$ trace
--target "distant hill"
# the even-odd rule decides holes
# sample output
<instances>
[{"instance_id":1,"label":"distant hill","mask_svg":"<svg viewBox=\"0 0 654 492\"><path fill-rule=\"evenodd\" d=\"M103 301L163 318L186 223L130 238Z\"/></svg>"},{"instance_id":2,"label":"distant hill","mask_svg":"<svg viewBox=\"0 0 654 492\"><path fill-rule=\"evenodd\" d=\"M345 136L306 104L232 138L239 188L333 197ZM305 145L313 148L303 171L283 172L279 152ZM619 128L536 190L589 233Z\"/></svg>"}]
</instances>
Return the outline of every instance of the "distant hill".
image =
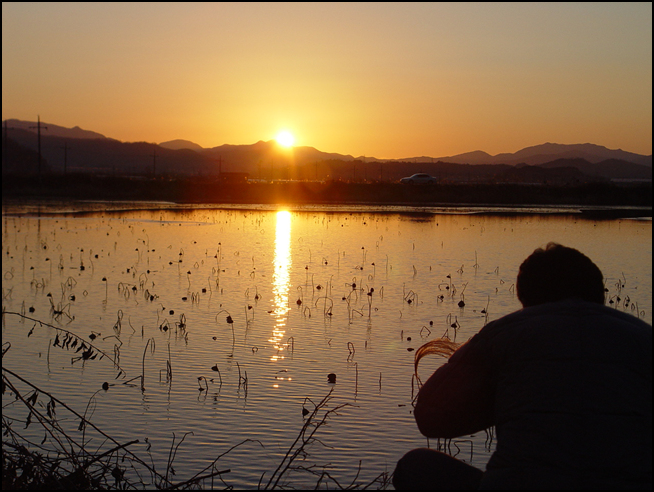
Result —
<instances>
[{"instance_id":1,"label":"distant hill","mask_svg":"<svg viewBox=\"0 0 654 492\"><path fill-rule=\"evenodd\" d=\"M72 128L68 128L49 123L41 122L41 136L47 135L67 138L84 139L106 139L108 138L99 133L87 130L84 130L77 126ZM37 133L37 122L28 121L24 121L16 119L7 119L6 124L7 128L16 129L20 129ZM6 122L3 120L3 129Z\"/></svg>"},{"instance_id":2,"label":"distant hill","mask_svg":"<svg viewBox=\"0 0 654 492\"><path fill-rule=\"evenodd\" d=\"M11 139L7 139L7 141L3 141L2 164L2 174L23 175L38 175L39 167L38 153L34 150L25 147ZM42 158L41 163L41 172L50 172L51 170L46 160Z\"/></svg>"},{"instance_id":3,"label":"distant hill","mask_svg":"<svg viewBox=\"0 0 654 492\"><path fill-rule=\"evenodd\" d=\"M499 176L499 182L518 183L535 183L562 184L585 183L584 182L606 180L598 177L590 177L575 166L556 166L551 168L540 166L523 165L525 166L519 166L511 167Z\"/></svg>"},{"instance_id":4,"label":"distant hill","mask_svg":"<svg viewBox=\"0 0 654 492\"><path fill-rule=\"evenodd\" d=\"M91 173L101 175L115 175L146 176L170 174L175 175L208 175L215 174L212 160L190 149L167 149L154 144L143 142L126 143L111 139L70 138L46 135L42 131L41 138L41 154L55 173L72 172ZM32 131L13 129L7 131L8 140L33 151L37 148L37 138ZM3 172L6 167L3 162Z\"/></svg>"},{"instance_id":5,"label":"distant hill","mask_svg":"<svg viewBox=\"0 0 654 492\"><path fill-rule=\"evenodd\" d=\"M354 161L354 156L322 152L312 147L300 146L289 149L281 147L275 140L269 141L260 141L254 144L238 145L227 144L201 151L203 155L208 156L218 162L223 171L249 172L251 177L268 179L272 176L278 177L281 169L288 166L299 166L332 159L347 161Z\"/></svg>"},{"instance_id":6,"label":"distant hill","mask_svg":"<svg viewBox=\"0 0 654 492\"><path fill-rule=\"evenodd\" d=\"M259 141L253 144L237 145L226 144L211 148L204 148L188 140L177 139L157 144L142 142L128 143L109 138L99 133L75 127L70 129L42 121L41 141L43 157L54 172L71 171L136 175L166 174L175 175L215 175L228 172L248 173L250 178L271 179L337 179L361 181L372 180L392 181L417 172L427 172L444 180L467 181L501 181L505 179L586 181L596 179L652 179L652 157L608 148L593 144L563 144L549 143L528 147L515 152L492 155L480 150L452 156L436 158L425 156L393 160L325 152L308 146L300 146L287 149L272 141ZM7 124L7 137L26 149L37 150L36 122L8 119ZM574 168L581 173L555 171L547 173L532 169L505 174L512 167L519 168L526 166L540 166L545 169Z\"/></svg>"},{"instance_id":7,"label":"distant hill","mask_svg":"<svg viewBox=\"0 0 654 492\"><path fill-rule=\"evenodd\" d=\"M514 153L503 153L492 156L484 152L479 151L438 158L437 160L456 163L479 164L507 164L514 165L519 164L538 165L558 159L584 159L589 162L594 163L614 159L652 167L652 155L646 156L624 151L619 149L613 150L596 144L564 144L546 143L525 148Z\"/></svg>"},{"instance_id":8,"label":"distant hill","mask_svg":"<svg viewBox=\"0 0 654 492\"><path fill-rule=\"evenodd\" d=\"M563 144L547 143L544 144L525 148L513 154L513 160L525 160L536 159L542 161L541 163L551 161L553 156L557 156L557 158L582 158L592 163L595 163L611 159L620 160L639 164L652 166L652 156L644 156L619 149L614 150L598 145L588 143L567 145ZM540 164L536 162L527 162L533 164Z\"/></svg>"},{"instance_id":9,"label":"distant hill","mask_svg":"<svg viewBox=\"0 0 654 492\"><path fill-rule=\"evenodd\" d=\"M550 169L562 167L573 167L585 174L591 176L599 176L611 179L652 179L652 167L650 167L618 159L608 159L600 162L592 163L584 159L558 159L540 165L539 167Z\"/></svg>"},{"instance_id":10,"label":"distant hill","mask_svg":"<svg viewBox=\"0 0 654 492\"><path fill-rule=\"evenodd\" d=\"M187 140L179 139L163 142L158 145L162 147L175 150L184 149L188 149L192 150L197 151L203 150L203 147L193 142Z\"/></svg>"}]
</instances>

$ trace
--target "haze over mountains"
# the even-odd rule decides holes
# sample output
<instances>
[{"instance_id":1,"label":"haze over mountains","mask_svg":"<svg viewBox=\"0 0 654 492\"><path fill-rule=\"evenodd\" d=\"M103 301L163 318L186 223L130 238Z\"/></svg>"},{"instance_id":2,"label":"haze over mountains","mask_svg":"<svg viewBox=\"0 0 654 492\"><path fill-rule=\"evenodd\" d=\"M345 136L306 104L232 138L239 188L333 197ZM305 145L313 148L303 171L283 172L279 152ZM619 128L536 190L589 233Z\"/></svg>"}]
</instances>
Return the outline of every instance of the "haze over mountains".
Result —
<instances>
[{"instance_id":1,"label":"haze over mountains","mask_svg":"<svg viewBox=\"0 0 654 492\"><path fill-rule=\"evenodd\" d=\"M525 148L514 153L502 153L494 156L479 150L457 155L436 157L424 156L401 159L388 159L327 153L304 145L285 150L274 141L261 141L248 145L222 145L208 149L187 140L178 139L156 144L141 142L122 142L92 131L41 122L41 142L42 156L54 172L61 172L66 167L68 171L108 173L210 175L228 172L248 173L251 178L346 179L369 179L392 180L414 172L430 172L435 175L467 175L470 180L473 175L502 176L528 166L540 166L539 176L552 175L551 169L573 168L574 172L566 171L568 179L583 179L594 176L598 179L652 179L652 157L590 144L566 144L546 143ZM37 122L10 119L5 122L6 137L26 149L33 151L37 148ZM528 170L530 176L538 176L533 170ZM3 154L3 172L5 172L5 158Z\"/></svg>"}]
</instances>

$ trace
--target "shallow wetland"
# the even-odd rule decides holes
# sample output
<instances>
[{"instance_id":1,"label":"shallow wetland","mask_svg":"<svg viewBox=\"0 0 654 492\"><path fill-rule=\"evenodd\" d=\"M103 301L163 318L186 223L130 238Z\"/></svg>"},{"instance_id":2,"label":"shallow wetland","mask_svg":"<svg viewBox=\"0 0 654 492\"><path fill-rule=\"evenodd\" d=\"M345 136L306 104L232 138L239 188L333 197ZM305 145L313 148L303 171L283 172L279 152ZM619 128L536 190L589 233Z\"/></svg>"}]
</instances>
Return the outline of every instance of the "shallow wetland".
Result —
<instances>
[{"instance_id":1,"label":"shallow wetland","mask_svg":"<svg viewBox=\"0 0 654 492\"><path fill-rule=\"evenodd\" d=\"M317 415L338 407L276 486L313 487L320 479L324 484L385 486L379 475L391 473L399 456L417 446L441 447L482 468L494 447L491 431L446 442L429 442L418 433L411 413L418 382L413 377L414 350L427 341L444 335L463 342L491 321L519 308L514 283L519 263L536 248L552 240L579 249L596 262L605 275L608 304L652 322L652 235L651 218L594 220L571 209L522 209L503 214L488 208L329 206L306 206L280 210L272 206L230 207L88 202L41 206L3 206L3 377L7 368L70 406L121 444L137 440L129 449L163 471L172 463L175 483L188 480L221 456L213 470L231 470L204 480L203 487L265 488L313 410L329 393L330 399ZM42 427L26 422L28 412L8 392L3 395L3 417L35 443L52 444ZM98 453L114 445L58 405L58 417L68 432ZM421 361L420 376L424 379L445 360L435 357ZM41 392L40 400L45 414L51 400ZM17 381L29 397L29 388Z\"/></svg>"}]
</instances>

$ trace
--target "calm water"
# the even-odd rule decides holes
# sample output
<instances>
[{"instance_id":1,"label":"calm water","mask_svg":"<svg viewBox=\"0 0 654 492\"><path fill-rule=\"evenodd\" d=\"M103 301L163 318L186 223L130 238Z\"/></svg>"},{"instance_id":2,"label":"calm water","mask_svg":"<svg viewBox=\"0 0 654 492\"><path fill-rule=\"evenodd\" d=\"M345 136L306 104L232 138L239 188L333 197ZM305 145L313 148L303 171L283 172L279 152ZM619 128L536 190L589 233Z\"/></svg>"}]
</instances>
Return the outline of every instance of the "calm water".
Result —
<instances>
[{"instance_id":1,"label":"calm water","mask_svg":"<svg viewBox=\"0 0 654 492\"><path fill-rule=\"evenodd\" d=\"M414 352L423 342L446 334L463 342L489 322L519 308L513 287L519 263L536 248L552 240L577 248L593 259L604 273L612 305L652 322L652 219L588 221L575 214L482 215L467 209L414 210L398 208L305 209L301 210L179 208L164 204L140 211L130 205L79 204L74 207L3 208L3 310L26 315L80 335L117 360L120 370L108 358L71 362L80 353L52 346L58 330L6 314L2 342L11 344L2 364L65 402L119 442L140 439L131 449L165 470L174 435L176 444L186 434L173 462L177 481L188 479L241 440L252 439L219 459L218 469L232 469L223 479L235 488L256 488L263 473L264 485L303 426L303 406L309 410L333 389L329 408L347 403L316 435L322 441L309 448L304 466L324 466L343 486L355 479L360 459L362 468L355 483L366 484L384 471L391 472L402 453L428 443L417 431L411 412L415 388L412 382ZM444 444L473 465L484 467L493 446L485 432ZM288 476L288 484L298 487L315 485L318 476L300 472ZM444 361L436 358L421 361L420 374L423 380ZM27 417L3 396L3 417ZM40 442L44 432L34 424L23 432ZM75 430L79 422L59 410L63 423ZM101 449L102 440L89 434L83 437ZM145 367L144 390L139 379L123 384L140 375ZM336 373L336 383L329 384L327 374ZM169 361L173 378L166 376Z\"/></svg>"}]
</instances>

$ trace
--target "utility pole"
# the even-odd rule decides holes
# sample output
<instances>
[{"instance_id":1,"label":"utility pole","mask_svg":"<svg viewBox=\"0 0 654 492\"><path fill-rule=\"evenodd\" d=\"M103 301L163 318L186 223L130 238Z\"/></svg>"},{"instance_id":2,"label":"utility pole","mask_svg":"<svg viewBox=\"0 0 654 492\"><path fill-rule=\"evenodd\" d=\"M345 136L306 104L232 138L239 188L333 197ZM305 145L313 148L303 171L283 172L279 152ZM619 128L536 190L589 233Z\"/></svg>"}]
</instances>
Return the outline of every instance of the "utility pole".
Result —
<instances>
[{"instance_id":1,"label":"utility pole","mask_svg":"<svg viewBox=\"0 0 654 492\"><path fill-rule=\"evenodd\" d=\"M222 179L222 157L223 156L219 155L218 159L213 158L212 160L219 163L218 164L218 180L221 181ZM215 169L214 167L211 175L215 177L216 176Z\"/></svg>"},{"instance_id":2,"label":"utility pole","mask_svg":"<svg viewBox=\"0 0 654 492\"><path fill-rule=\"evenodd\" d=\"M40 115L37 115L37 126L35 127L33 126L29 127L30 129L37 128L38 146L38 173L39 181L40 183L42 178L41 169L41 134L40 132L41 128L40 119ZM43 127L47 130L47 126Z\"/></svg>"}]
</instances>

